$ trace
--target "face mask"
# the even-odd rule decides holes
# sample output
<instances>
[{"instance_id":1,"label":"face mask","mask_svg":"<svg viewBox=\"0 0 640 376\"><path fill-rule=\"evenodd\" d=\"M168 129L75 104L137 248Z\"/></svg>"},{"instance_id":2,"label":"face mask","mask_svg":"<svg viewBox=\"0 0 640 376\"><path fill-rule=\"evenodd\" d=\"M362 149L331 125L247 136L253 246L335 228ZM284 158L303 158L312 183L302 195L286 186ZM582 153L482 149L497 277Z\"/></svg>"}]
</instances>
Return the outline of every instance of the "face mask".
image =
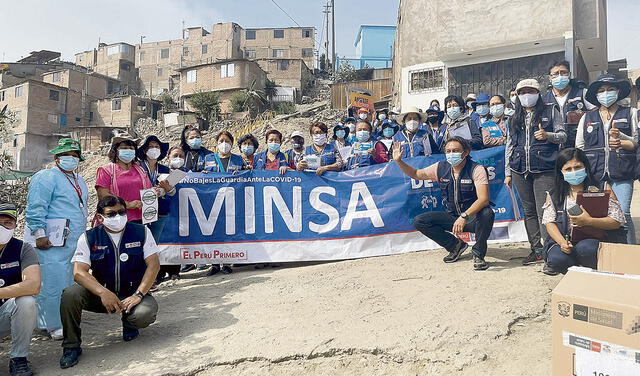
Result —
<instances>
[{"instance_id":1,"label":"face mask","mask_svg":"<svg viewBox=\"0 0 640 376\"><path fill-rule=\"evenodd\" d=\"M461 116L461 112L460 107L456 106L447 109L447 114L450 118L454 120Z\"/></svg>"},{"instance_id":2,"label":"face mask","mask_svg":"<svg viewBox=\"0 0 640 376\"><path fill-rule=\"evenodd\" d=\"M598 93L597 94L597 98L600 103L605 107L609 107L618 100L618 92L614 90L612 91L606 91Z\"/></svg>"},{"instance_id":3,"label":"face mask","mask_svg":"<svg viewBox=\"0 0 640 376\"><path fill-rule=\"evenodd\" d=\"M569 84L570 80L568 76L560 76L553 78L551 81L553 87L558 90L562 90L566 88Z\"/></svg>"},{"instance_id":4,"label":"face mask","mask_svg":"<svg viewBox=\"0 0 640 376\"><path fill-rule=\"evenodd\" d=\"M369 131L358 131L357 133L356 131L356 136L357 140L361 142L365 142L369 140L370 135Z\"/></svg>"},{"instance_id":5,"label":"face mask","mask_svg":"<svg viewBox=\"0 0 640 376\"><path fill-rule=\"evenodd\" d=\"M486 116L489 112L489 107L486 105L477 105L476 108L476 112L481 116Z\"/></svg>"},{"instance_id":6,"label":"face mask","mask_svg":"<svg viewBox=\"0 0 640 376\"><path fill-rule=\"evenodd\" d=\"M379 120L382 121L386 119L387 119L387 118L386 114L382 113L383 114L379 114L378 117Z\"/></svg>"},{"instance_id":7,"label":"face mask","mask_svg":"<svg viewBox=\"0 0 640 376\"><path fill-rule=\"evenodd\" d=\"M249 156L254 154L255 149L253 145L242 145L241 150L244 155Z\"/></svg>"},{"instance_id":8,"label":"face mask","mask_svg":"<svg viewBox=\"0 0 640 376\"><path fill-rule=\"evenodd\" d=\"M304 146L303 145L299 143L293 143L292 145L293 149L299 150L300 149Z\"/></svg>"},{"instance_id":9,"label":"face mask","mask_svg":"<svg viewBox=\"0 0 640 376\"><path fill-rule=\"evenodd\" d=\"M397 119L397 115L393 114L390 116L391 120L395 121Z\"/></svg>"},{"instance_id":10,"label":"face mask","mask_svg":"<svg viewBox=\"0 0 640 376\"><path fill-rule=\"evenodd\" d=\"M438 116L432 116L427 118L427 122L431 123L429 124L433 124L437 123L438 119Z\"/></svg>"},{"instance_id":11,"label":"face mask","mask_svg":"<svg viewBox=\"0 0 640 376\"><path fill-rule=\"evenodd\" d=\"M340 139L344 139L345 135L346 135L346 131L344 130L337 130L335 133L336 137Z\"/></svg>"},{"instance_id":12,"label":"face mask","mask_svg":"<svg viewBox=\"0 0 640 376\"><path fill-rule=\"evenodd\" d=\"M151 148L147 150L146 154L148 158L155 160L157 160L161 154L161 152L159 148Z\"/></svg>"},{"instance_id":13,"label":"face mask","mask_svg":"<svg viewBox=\"0 0 640 376\"><path fill-rule=\"evenodd\" d=\"M10 241L13 236L15 232L15 229L8 229L0 224L0 244L2 245L6 244Z\"/></svg>"},{"instance_id":14,"label":"face mask","mask_svg":"<svg viewBox=\"0 0 640 376\"><path fill-rule=\"evenodd\" d=\"M586 169L582 169L571 172L563 172L563 176L565 181L571 185L578 185L582 184L585 179L586 179L587 175Z\"/></svg>"},{"instance_id":15,"label":"face mask","mask_svg":"<svg viewBox=\"0 0 640 376\"><path fill-rule=\"evenodd\" d=\"M366 120L368 116L367 114L363 113L362 112L359 116L360 119L362 120Z\"/></svg>"},{"instance_id":16,"label":"face mask","mask_svg":"<svg viewBox=\"0 0 640 376\"><path fill-rule=\"evenodd\" d=\"M411 132L416 130L419 126L419 122L416 120L410 120L405 123L405 125L407 130Z\"/></svg>"},{"instance_id":17,"label":"face mask","mask_svg":"<svg viewBox=\"0 0 640 376\"><path fill-rule=\"evenodd\" d=\"M60 168L66 171L74 171L77 167L79 164L79 158L71 156L60 156L58 162Z\"/></svg>"},{"instance_id":18,"label":"face mask","mask_svg":"<svg viewBox=\"0 0 640 376\"><path fill-rule=\"evenodd\" d=\"M114 232L119 232L123 230L127 222L127 216L126 214L124 215L117 215L111 218L103 216L103 224L110 230Z\"/></svg>"},{"instance_id":19,"label":"face mask","mask_svg":"<svg viewBox=\"0 0 640 376\"><path fill-rule=\"evenodd\" d=\"M270 152L274 153L274 154L279 152L280 148L280 144L275 142L271 142L267 144L267 147Z\"/></svg>"},{"instance_id":20,"label":"face mask","mask_svg":"<svg viewBox=\"0 0 640 376\"><path fill-rule=\"evenodd\" d=\"M535 93L537 94L522 94L518 95L520 102L523 107L530 108L535 106L539 98L539 93Z\"/></svg>"},{"instance_id":21,"label":"face mask","mask_svg":"<svg viewBox=\"0 0 640 376\"><path fill-rule=\"evenodd\" d=\"M466 103L466 106L471 109L473 108L473 104L472 106L473 102L471 101L470 101Z\"/></svg>"},{"instance_id":22,"label":"face mask","mask_svg":"<svg viewBox=\"0 0 640 376\"><path fill-rule=\"evenodd\" d=\"M514 95L510 97L510 101L513 105L514 104L516 103L517 95Z\"/></svg>"},{"instance_id":23,"label":"face mask","mask_svg":"<svg viewBox=\"0 0 640 376\"><path fill-rule=\"evenodd\" d=\"M232 148L230 144L226 142L223 142L218 144L218 150L222 155L229 153L231 149Z\"/></svg>"},{"instance_id":24,"label":"face mask","mask_svg":"<svg viewBox=\"0 0 640 376\"><path fill-rule=\"evenodd\" d=\"M503 115L504 113L504 104L497 104L490 107L490 113L492 116L499 117Z\"/></svg>"},{"instance_id":25,"label":"face mask","mask_svg":"<svg viewBox=\"0 0 640 376\"><path fill-rule=\"evenodd\" d=\"M118 157L122 162L126 163L130 163L135 157L135 150L127 149L121 149L119 150L118 151Z\"/></svg>"},{"instance_id":26,"label":"face mask","mask_svg":"<svg viewBox=\"0 0 640 376\"><path fill-rule=\"evenodd\" d=\"M390 138L391 137L394 135L394 129L389 127L385 128L384 128L382 132L384 137Z\"/></svg>"},{"instance_id":27,"label":"face mask","mask_svg":"<svg viewBox=\"0 0 640 376\"><path fill-rule=\"evenodd\" d=\"M202 144L202 139L200 138L195 138L187 140L187 144L193 149L200 149Z\"/></svg>"},{"instance_id":28,"label":"face mask","mask_svg":"<svg viewBox=\"0 0 640 376\"><path fill-rule=\"evenodd\" d=\"M318 146L322 146L326 144L328 139L326 134L316 134L314 135L313 136L313 140L314 144Z\"/></svg>"},{"instance_id":29,"label":"face mask","mask_svg":"<svg viewBox=\"0 0 640 376\"><path fill-rule=\"evenodd\" d=\"M176 158L171 159L170 164L170 168L177 169L178 169L184 166L185 159L181 158L178 157Z\"/></svg>"},{"instance_id":30,"label":"face mask","mask_svg":"<svg viewBox=\"0 0 640 376\"><path fill-rule=\"evenodd\" d=\"M462 157L462 153L448 153L447 152L446 157L447 162L453 166L457 166L458 165L463 161Z\"/></svg>"},{"instance_id":31,"label":"face mask","mask_svg":"<svg viewBox=\"0 0 640 376\"><path fill-rule=\"evenodd\" d=\"M355 123L351 123L349 124L348 125L349 129L352 134L355 130Z\"/></svg>"}]
</instances>

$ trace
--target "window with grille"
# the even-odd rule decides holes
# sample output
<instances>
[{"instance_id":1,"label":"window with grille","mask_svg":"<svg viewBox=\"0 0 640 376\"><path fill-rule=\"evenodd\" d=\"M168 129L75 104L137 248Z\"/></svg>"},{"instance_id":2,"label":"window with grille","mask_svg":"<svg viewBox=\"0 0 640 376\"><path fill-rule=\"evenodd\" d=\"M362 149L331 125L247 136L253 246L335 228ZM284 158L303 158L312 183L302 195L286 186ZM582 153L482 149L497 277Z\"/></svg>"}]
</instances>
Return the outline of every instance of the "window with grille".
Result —
<instances>
[{"instance_id":1,"label":"window with grille","mask_svg":"<svg viewBox=\"0 0 640 376\"><path fill-rule=\"evenodd\" d=\"M187 46L183 47L182 55L184 56L188 56L189 54L189 47L185 47Z\"/></svg>"},{"instance_id":2,"label":"window with grille","mask_svg":"<svg viewBox=\"0 0 640 376\"><path fill-rule=\"evenodd\" d=\"M208 53L208 46L207 44L203 44L201 47L201 54L203 54L203 55Z\"/></svg>"},{"instance_id":3,"label":"window with grille","mask_svg":"<svg viewBox=\"0 0 640 376\"><path fill-rule=\"evenodd\" d=\"M52 82L60 82L61 78L61 72L54 72L52 75Z\"/></svg>"},{"instance_id":4,"label":"window with grille","mask_svg":"<svg viewBox=\"0 0 640 376\"><path fill-rule=\"evenodd\" d=\"M410 72L410 92L414 92L419 91L440 89L444 88L444 68L434 68L432 69L428 69L417 71Z\"/></svg>"},{"instance_id":5,"label":"window with grille","mask_svg":"<svg viewBox=\"0 0 640 376\"><path fill-rule=\"evenodd\" d=\"M274 49L273 52L273 57L276 58L280 58L284 57L284 50L282 49Z\"/></svg>"},{"instance_id":6,"label":"window with grille","mask_svg":"<svg viewBox=\"0 0 640 376\"><path fill-rule=\"evenodd\" d=\"M250 59L256 58L256 51L254 50L245 50L245 58Z\"/></svg>"},{"instance_id":7,"label":"window with grille","mask_svg":"<svg viewBox=\"0 0 640 376\"><path fill-rule=\"evenodd\" d=\"M113 99L112 102L112 110L121 110L121 99Z\"/></svg>"},{"instance_id":8,"label":"window with grille","mask_svg":"<svg viewBox=\"0 0 640 376\"><path fill-rule=\"evenodd\" d=\"M302 32L302 37L305 38L311 38L312 36L312 30L310 29L303 29Z\"/></svg>"},{"instance_id":9,"label":"window with grille","mask_svg":"<svg viewBox=\"0 0 640 376\"><path fill-rule=\"evenodd\" d=\"M15 88L15 98L21 97L23 93L23 88L22 86L18 86L16 87Z\"/></svg>"}]
</instances>

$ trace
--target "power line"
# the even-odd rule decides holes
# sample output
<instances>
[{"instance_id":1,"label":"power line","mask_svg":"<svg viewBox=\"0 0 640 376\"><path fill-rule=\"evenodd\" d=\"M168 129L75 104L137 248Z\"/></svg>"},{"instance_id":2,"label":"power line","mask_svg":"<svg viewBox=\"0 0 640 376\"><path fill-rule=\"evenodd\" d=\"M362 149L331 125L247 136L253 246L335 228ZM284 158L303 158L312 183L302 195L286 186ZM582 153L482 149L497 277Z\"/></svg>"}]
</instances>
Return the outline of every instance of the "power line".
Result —
<instances>
[{"instance_id":1,"label":"power line","mask_svg":"<svg viewBox=\"0 0 640 376\"><path fill-rule=\"evenodd\" d=\"M297 22L274 0L271 0L278 8L294 22L298 27L303 27Z\"/></svg>"}]
</instances>

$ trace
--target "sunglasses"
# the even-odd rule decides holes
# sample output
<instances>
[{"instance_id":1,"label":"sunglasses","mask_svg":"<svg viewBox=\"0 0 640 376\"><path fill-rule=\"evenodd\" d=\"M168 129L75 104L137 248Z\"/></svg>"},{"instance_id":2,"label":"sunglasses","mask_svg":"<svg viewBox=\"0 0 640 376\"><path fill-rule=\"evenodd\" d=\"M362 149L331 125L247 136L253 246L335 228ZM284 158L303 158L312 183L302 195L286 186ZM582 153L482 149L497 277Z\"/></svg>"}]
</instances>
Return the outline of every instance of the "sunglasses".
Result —
<instances>
[{"instance_id":1,"label":"sunglasses","mask_svg":"<svg viewBox=\"0 0 640 376\"><path fill-rule=\"evenodd\" d=\"M104 217L111 218L115 217L117 215L125 215L127 211L125 210L127 209L123 209L121 210L116 212L116 211L108 213L103 214Z\"/></svg>"}]
</instances>

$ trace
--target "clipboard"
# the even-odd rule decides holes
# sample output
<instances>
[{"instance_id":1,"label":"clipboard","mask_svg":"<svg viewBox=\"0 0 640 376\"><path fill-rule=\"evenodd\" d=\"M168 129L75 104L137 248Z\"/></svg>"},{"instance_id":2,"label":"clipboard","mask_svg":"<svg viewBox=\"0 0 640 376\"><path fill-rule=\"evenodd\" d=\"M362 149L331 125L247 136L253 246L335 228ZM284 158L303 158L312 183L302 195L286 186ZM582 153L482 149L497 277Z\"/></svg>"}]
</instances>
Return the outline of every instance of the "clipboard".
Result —
<instances>
[{"instance_id":1,"label":"clipboard","mask_svg":"<svg viewBox=\"0 0 640 376\"><path fill-rule=\"evenodd\" d=\"M51 243L55 247L60 247L65 246L67 237L68 237L70 231L69 227L70 221L69 219L47 219L47 227L45 231L46 235ZM27 231L24 232L23 241L35 247L36 245L36 238L27 227Z\"/></svg>"},{"instance_id":2,"label":"clipboard","mask_svg":"<svg viewBox=\"0 0 640 376\"><path fill-rule=\"evenodd\" d=\"M604 218L608 216L609 202L611 194L611 191L603 191L599 192L580 192L577 194L576 203L584 208L591 217L596 218ZM607 234L605 230L587 226L588 227L572 227L571 240L573 244L575 244L584 239L589 239L606 240Z\"/></svg>"}]
</instances>

